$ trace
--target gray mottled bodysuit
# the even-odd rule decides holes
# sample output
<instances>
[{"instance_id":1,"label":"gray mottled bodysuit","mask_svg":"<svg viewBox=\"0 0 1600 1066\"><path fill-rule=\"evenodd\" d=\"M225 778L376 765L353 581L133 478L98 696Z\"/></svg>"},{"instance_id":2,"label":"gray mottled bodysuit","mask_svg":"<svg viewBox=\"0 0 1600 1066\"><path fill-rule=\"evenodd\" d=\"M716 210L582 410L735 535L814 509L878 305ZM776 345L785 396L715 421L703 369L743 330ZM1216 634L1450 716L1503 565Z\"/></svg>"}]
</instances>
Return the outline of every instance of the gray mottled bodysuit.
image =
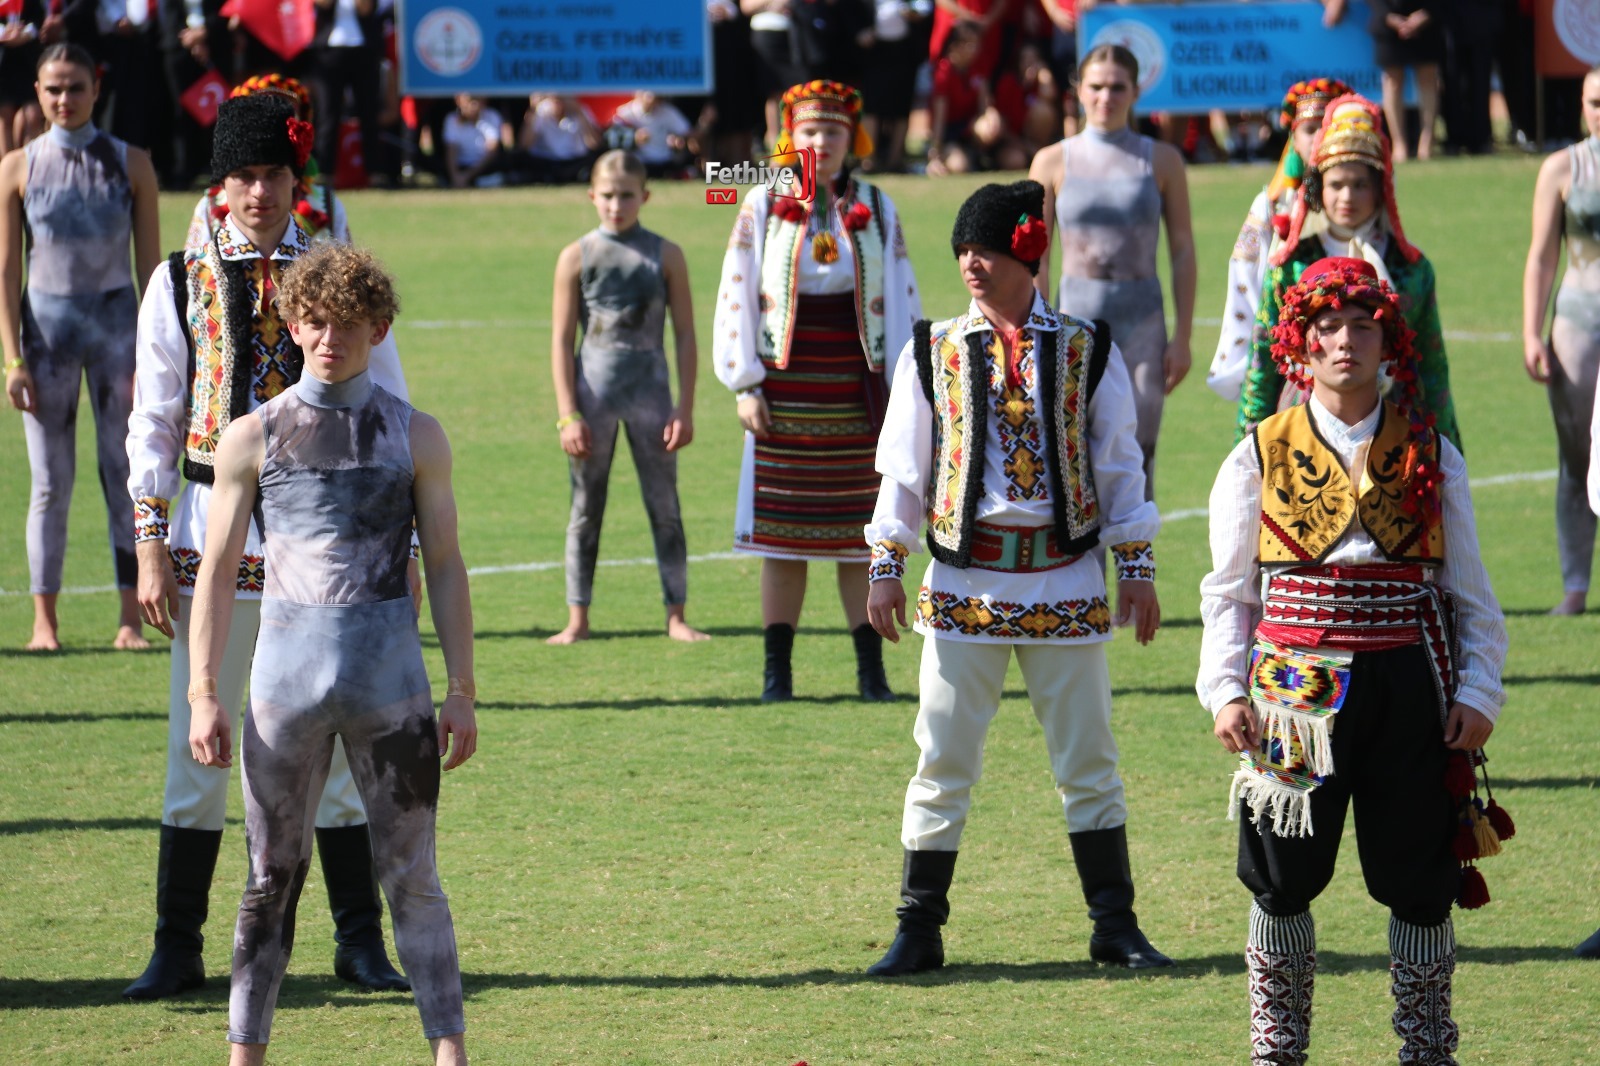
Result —
<instances>
[{"instance_id":1,"label":"gray mottled bodysuit","mask_svg":"<svg viewBox=\"0 0 1600 1066\"><path fill-rule=\"evenodd\" d=\"M235 935L228 1039L242 1043L267 1043L277 994L293 945L295 903L309 867L315 800L322 792L336 738L341 739L368 814L376 870L392 912L395 944L412 986L427 1038L464 1032L461 984L450 910L438 879L434 846L440 770L434 711L406 574L414 509L409 405L373 384L366 372L349 381L329 386L309 375L257 411L265 432L257 515L262 527L267 578L251 681L251 712L243 721L240 745L250 868Z\"/></svg>"},{"instance_id":2,"label":"gray mottled bodysuit","mask_svg":"<svg viewBox=\"0 0 1600 1066\"><path fill-rule=\"evenodd\" d=\"M662 436L673 411L669 375L663 342L667 292L662 263L662 238L638 225L619 235L597 229L581 237L580 318L584 333L577 355L577 405L592 433L589 457L571 460L572 507L567 534L565 557L568 604L589 605L619 421L624 424L653 537L665 604L684 604L687 593L686 545L676 488L676 455L666 450Z\"/></svg>"},{"instance_id":3,"label":"gray mottled bodysuit","mask_svg":"<svg viewBox=\"0 0 1600 1066\"><path fill-rule=\"evenodd\" d=\"M1592 137L1567 149L1571 165L1570 185L1565 204L1564 228L1567 246L1567 267L1557 294L1550 339L1555 360L1550 369L1548 392L1558 438L1559 464L1556 496L1558 548L1564 593L1588 591L1598 522L1588 505L1587 492L1591 424L1600 368L1600 139Z\"/></svg>"},{"instance_id":4,"label":"gray mottled bodysuit","mask_svg":"<svg viewBox=\"0 0 1600 1066\"><path fill-rule=\"evenodd\" d=\"M76 421L82 381L86 374L96 431L99 474L106 505L116 584L123 589L137 586L137 567L133 548L134 510L125 488L130 473L126 444L132 402L138 305L130 270L132 192L126 169L126 144L89 125L70 132L56 126L27 145L23 211L27 248L27 285L22 304L21 349L36 389L36 412L23 415L33 483L25 535L33 594L54 594L60 591L76 462Z\"/></svg>"},{"instance_id":5,"label":"gray mottled bodysuit","mask_svg":"<svg viewBox=\"0 0 1600 1066\"><path fill-rule=\"evenodd\" d=\"M1058 310L1083 319L1107 321L1132 381L1137 417L1137 439L1144 454L1147 498L1153 499L1153 468L1164 398L1163 358L1167 342L1162 290L1156 262L1163 205L1153 167L1153 141L1129 128L1106 134L1091 128L1062 142L1063 173L1054 209L1062 247Z\"/></svg>"}]
</instances>

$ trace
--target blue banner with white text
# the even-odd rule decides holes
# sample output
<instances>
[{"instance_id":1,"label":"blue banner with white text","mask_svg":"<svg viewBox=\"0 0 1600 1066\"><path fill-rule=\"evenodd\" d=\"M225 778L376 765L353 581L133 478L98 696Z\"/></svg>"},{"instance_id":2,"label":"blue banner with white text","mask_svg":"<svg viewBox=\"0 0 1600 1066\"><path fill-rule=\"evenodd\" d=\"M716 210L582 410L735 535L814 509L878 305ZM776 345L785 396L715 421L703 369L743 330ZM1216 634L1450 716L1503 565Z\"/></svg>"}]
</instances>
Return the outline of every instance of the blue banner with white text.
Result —
<instances>
[{"instance_id":1,"label":"blue banner with white text","mask_svg":"<svg viewBox=\"0 0 1600 1066\"><path fill-rule=\"evenodd\" d=\"M534 92L614 94L648 90L666 95L708 93L712 83L709 22L703 0L401 0L398 4L402 94L440 97L462 92L494 96L522 95Z\"/></svg>"}]
</instances>

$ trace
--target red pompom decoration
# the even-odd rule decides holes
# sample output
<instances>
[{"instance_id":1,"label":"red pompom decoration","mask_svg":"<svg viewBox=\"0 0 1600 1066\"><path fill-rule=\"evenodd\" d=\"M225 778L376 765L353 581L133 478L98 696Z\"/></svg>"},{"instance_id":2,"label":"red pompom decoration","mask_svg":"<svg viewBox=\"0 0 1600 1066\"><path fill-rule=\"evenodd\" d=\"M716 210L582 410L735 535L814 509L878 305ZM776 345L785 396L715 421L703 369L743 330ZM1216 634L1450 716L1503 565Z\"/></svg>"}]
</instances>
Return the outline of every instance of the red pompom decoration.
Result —
<instances>
[{"instance_id":1,"label":"red pompom decoration","mask_svg":"<svg viewBox=\"0 0 1600 1066\"><path fill-rule=\"evenodd\" d=\"M1470 865L1463 868L1460 889L1457 899L1458 905L1464 909L1479 909L1491 900L1484 878L1476 868Z\"/></svg>"},{"instance_id":2,"label":"red pompom decoration","mask_svg":"<svg viewBox=\"0 0 1600 1066\"><path fill-rule=\"evenodd\" d=\"M771 211L784 221L795 222L801 222L807 217L807 210L804 204L794 198L785 196L773 196Z\"/></svg>"},{"instance_id":3,"label":"red pompom decoration","mask_svg":"<svg viewBox=\"0 0 1600 1066\"><path fill-rule=\"evenodd\" d=\"M1464 799L1472 793L1475 785L1475 776L1471 763L1463 752L1454 752L1448 757L1445 778L1445 785L1451 796L1457 799Z\"/></svg>"},{"instance_id":4,"label":"red pompom decoration","mask_svg":"<svg viewBox=\"0 0 1600 1066\"><path fill-rule=\"evenodd\" d=\"M1481 854L1475 834L1470 826L1463 821L1458 827L1452 842L1452 850L1458 861L1465 863L1479 858Z\"/></svg>"},{"instance_id":5,"label":"red pompom decoration","mask_svg":"<svg viewBox=\"0 0 1600 1066\"><path fill-rule=\"evenodd\" d=\"M1486 810L1485 815L1499 838L1503 841L1514 837L1516 832L1515 825L1510 815L1491 798Z\"/></svg>"},{"instance_id":6,"label":"red pompom decoration","mask_svg":"<svg viewBox=\"0 0 1600 1066\"><path fill-rule=\"evenodd\" d=\"M1042 257L1048 245L1048 232L1042 220L1023 215L1019 219L1011 238L1011 252L1017 258L1025 262L1036 260Z\"/></svg>"},{"instance_id":7,"label":"red pompom decoration","mask_svg":"<svg viewBox=\"0 0 1600 1066\"><path fill-rule=\"evenodd\" d=\"M1271 217L1271 227L1281 241L1286 239L1290 230L1291 222L1290 216L1285 214L1278 214Z\"/></svg>"},{"instance_id":8,"label":"red pompom decoration","mask_svg":"<svg viewBox=\"0 0 1600 1066\"><path fill-rule=\"evenodd\" d=\"M319 232L327 227L330 220L328 214L315 208L308 199L303 198L294 205L293 213L315 232Z\"/></svg>"},{"instance_id":9,"label":"red pompom decoration","mask_svg":"<svg viewBox=\"0 0 1600 1066\"><path fill-rule=\"evenodd\" d=\"M211 216L215 221L220 221L226 218L229 213L229 207L225 204L216 204L211 209Z\"/></svg>"},{"instance_id":10,"label":"red pompom decoration","mask_svg":"<svg viewBox=\"0 0 1600 1066\"><path fill-rule=\"evenodd\" d=\"M857 201L844 213L843 222L844 228L849 231L858 231L864 229L869 223L872 217L872 212L865 204Z\"/></svg>"},{"instance_id":11,"label":"red pompom decoration","mask_svg":"<svg viewBox=\"0 0 1600 1066\"><path fill-rule=\"evenodd\" d=\"M314 130L312 124L290 116L287 120L288 135L295 152L298 167L304 168L311 154L314 142Z\"/></svg>"}]
</instances>

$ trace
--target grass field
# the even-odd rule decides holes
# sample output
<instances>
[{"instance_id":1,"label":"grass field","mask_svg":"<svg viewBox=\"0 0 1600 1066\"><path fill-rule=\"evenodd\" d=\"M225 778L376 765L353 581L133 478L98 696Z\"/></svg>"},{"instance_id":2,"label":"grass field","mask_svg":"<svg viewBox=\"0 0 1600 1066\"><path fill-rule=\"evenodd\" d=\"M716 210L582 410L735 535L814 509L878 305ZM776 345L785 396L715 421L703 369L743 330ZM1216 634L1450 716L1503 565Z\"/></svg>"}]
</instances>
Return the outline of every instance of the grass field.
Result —
<instances>
[{"instance_id":1,"label":"grass field","mask_svg":"<svg viewBox=\"0 0 1600 1066\"><path fill-rule=\"evenodd\" d=\"M1169 402L1157 493L1170 519L1158 541L1165 629L1148 649L1119 638L1110 651L1142 924L1179 967L1137 978L1087 963L1088 928L1040 736L1013 672L956 872L946 971L890 984L860 976L891 938L899 872L898 811L914 758L913 704L859 705L831 574L818 574L797 646L797 703L776 710L757 703L761 655L755 562L728 558L738 453L732 399L703 371L695 442L681 458L680 486L691 554L691 619L716 638L689 648L662 639L658 586L646 527L629 462L618 462L604 547L593 616L599 639L565 650L542 642L565 621L560 560L568 494L548 376L549 293L556 250L594 223L581 189L351 196L355 232L396 270L406 306L397 331L415 403L441 418L455 445L464 552L474 578L482 740L477 758L445 780L438 854L460 941L472 1054L479 1063L956 1064L960 1063L1225 1064L1246 1059L1243 945L1248 896L1233 876L1235 826L1223 819L1229 767L1192 692L1199 637L1197 584L1207 564L1202 506L1232 433L1232 411L1203 387L1232 239L1264 168L1193 170L1201 288L1194 375ZM1520 368L1520 281L1536 161L1505 158L1412 165L1398 179L1408 233L1434 260L1469 465L1487 564L1509 618L1508 705L1490 747L1500 796L1521 832L1485 869L1494 903L1457 917L1463 1061L1488 1066L1600 1062L1600 967L1568 954L1600 921L1599 616L1554 620L1553 435L1544 397ZM111 653L115 598L103 590L63 596L63 654L23 655L30 616L22 538L28 471L18 419L0 418L0 514L8 550L0 558L0 1039L11 1062L193 1064L223 1061L230 932L245 869L236 793L208 922L207 989L174 1002L129 1006L117 996L149 954L167 695L167 655ZM332 932L315 868L274 1033L274 1062L317 1064L423 1062L427 1055L409 997L358 994L331 977ZM1365 896L1351 840L1343 868L1316 908L1321 943L1314 1062L1392 1062L1384 912ZM901 210L928 312L952 315L966 303L946 242L955 207L975 181L886 180ZM686 247L704 351L730 209L702 205L699 185L658 185L644 221ZM86 417L66 584L91 590L111 580ZM888 651L891 682L912 694L920 639ZM163 200L163 237L175 244L193 201ZM424 623L430 666L442 683L442 664Z\"/></svg>"}]
</instances>

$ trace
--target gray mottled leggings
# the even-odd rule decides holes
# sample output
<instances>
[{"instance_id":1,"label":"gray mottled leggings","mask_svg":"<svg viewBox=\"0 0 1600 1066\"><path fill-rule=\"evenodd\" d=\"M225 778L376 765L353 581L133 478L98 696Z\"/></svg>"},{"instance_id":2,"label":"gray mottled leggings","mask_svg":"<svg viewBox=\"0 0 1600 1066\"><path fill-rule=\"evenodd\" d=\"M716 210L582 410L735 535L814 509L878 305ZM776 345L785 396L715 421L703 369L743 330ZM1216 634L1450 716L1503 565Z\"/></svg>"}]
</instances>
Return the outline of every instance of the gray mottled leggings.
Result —
<instances>
[{"instance_id":1,"label":"gray mottled leggings","mask_svg":"<svg viewBox=\"0 0 1600 1066\"><path fill-rule=\"evenodd\" d=\"M578 381L578 404L591 433L591 452L586 459L571 459L572 508L568 526L565 555L567 602L572 605L589 606L619 422L624 425L652 532L665 605L678 605L687 602L687 552L676 487L676 455L665 450L662 436L671 414L670 393L665 389L639 389L625 404L600 400L581 375Z\"/></svg>"},{"instance_id":2,"label":"gray mottled leggings","mask_svg":"<svg viewBox=\"0 0 1600 1066\"><path fill-rule=\"evenodd\" d=\"M1588 505L1587 484L1590 453L1590 433L1600 366L1600 340L1591 329L1558 313L1553 323L1551 340L1556 362L1550 368L1548 395L1557 435L1559 457L1556 502L1558 552L1564 592L1585 592L1589 589L1598 520Z\"/></svg>"},{"instance_id":3,"label":"gray mottled leggings","mask_svg":"<svg viewBox=\"0 0 1600 1066\"><path fill-rule=\"evenodd\" d=\"M322 793L336 736L343 741L353 775L366 806L377 873L391 909L395 946L412 985L426 1038L448 1036L465 1030L459 968L450 909L439 882L435 857L435 819L441 780L436 723L410 598L367 604L305 606L268 598L262 600L261 627L251 678L252 708L240 731L249 872L235 932L228 1040L238 1043L268 1043L275 1003L293 946L296 904L309 867L315 799Z\"/></svg>"},{"instance_id":4,"label":"gray mottled leggings","mask_svg":"<svg viewBox=\"0 0 1600 1066\"><path fill-rule=\"evenodd\" d=\"M115 580L119 588L136 588L137 568L133 544L133 505L127 491L129 464L126 445L133 390L137 300L131 287L100 294L61 296L30 292L24 296L21 330L22 352L37 391L36 414L24 414L24 430L33 481L25 533L32 594L54 594L60 592L67 539L68 517L76 470L76 421L82 381L86 374L96 430L99 478L106 506Z\"/></svg>"}]
</instances>

